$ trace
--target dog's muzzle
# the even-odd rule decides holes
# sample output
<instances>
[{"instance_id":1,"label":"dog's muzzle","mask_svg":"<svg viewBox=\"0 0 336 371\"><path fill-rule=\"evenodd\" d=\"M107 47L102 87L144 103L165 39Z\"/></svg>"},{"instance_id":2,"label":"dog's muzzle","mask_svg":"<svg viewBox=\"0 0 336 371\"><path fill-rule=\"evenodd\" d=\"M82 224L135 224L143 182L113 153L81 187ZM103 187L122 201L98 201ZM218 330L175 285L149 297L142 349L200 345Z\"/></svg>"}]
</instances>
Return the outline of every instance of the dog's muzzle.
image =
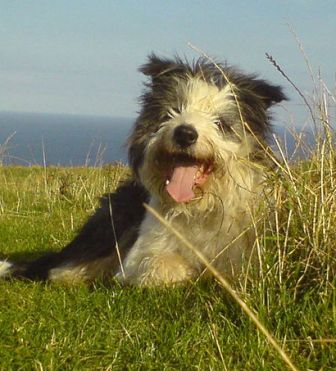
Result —
<instances>
[{"instance_id":1,"label":"dog's muzzle","mask_svg":"<svg viewBox=\"0 0 336 371\"><path fill-rule=\"evenodd\" d=\"M213 160L206 158L201 158L197 157L193 147L197 142L199 135L194 126L186 123L182 123L173 129L172 136L173 151L167 152L163 151L156 157L158 162L162 166L161 168L165 173L165 189L172 199L179 203L189 202L195 197L194 188L202 186L205 182L213 169Z\"/></svg>"}]
</instances>

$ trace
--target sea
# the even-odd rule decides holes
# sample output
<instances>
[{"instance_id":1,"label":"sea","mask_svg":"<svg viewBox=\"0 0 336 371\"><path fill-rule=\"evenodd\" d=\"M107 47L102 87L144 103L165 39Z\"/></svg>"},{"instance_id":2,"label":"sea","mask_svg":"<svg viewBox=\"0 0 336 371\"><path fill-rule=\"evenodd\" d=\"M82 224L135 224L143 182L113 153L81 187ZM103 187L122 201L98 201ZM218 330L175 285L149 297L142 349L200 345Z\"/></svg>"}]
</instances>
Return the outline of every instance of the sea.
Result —
<instances>
[{"instance_id":1,"label":"sea","mask_svg":"<svg viewBox=\"0 0 336 371\"><path fill-rule=\"evenodd\" d=\"M119 162L127 164L127 153L125 144L135 119L97 116L87 116L63 114L0 112L0 164L30 166L38 165L47 166L100 166L111 163ZM294 151L295 143L293 136L288 134L282 126L278 126L274 128L280 141L285 143L287 155L291 156ZM312 142L311 133L308 133L308 142Z\"/></svg>"},{"instance_id":2,"label":"sea","mask_svg":"<svg viewBox=\"0 0 336 371\"><path fill-rule=\"evenodd\" d=\"M0 161L6 165L19 165L28 166L39 165L48 166L53 165L58 166L99 166L109 163L119 162L127 163L127 157L125 144L129 133L134 122L133 118L125 118L94 116L88 116L61 114L0 112Z\"/></svg>"}]
</instances>

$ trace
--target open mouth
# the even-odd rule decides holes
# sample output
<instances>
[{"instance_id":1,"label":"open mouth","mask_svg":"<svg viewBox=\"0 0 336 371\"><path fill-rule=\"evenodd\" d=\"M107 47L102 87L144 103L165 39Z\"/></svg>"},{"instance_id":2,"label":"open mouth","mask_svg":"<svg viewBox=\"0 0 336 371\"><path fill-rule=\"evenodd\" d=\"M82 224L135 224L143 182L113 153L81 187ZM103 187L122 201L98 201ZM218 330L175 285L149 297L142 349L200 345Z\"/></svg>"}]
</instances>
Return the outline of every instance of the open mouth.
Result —
<instances>
[{"instance_id":1,"label":"open mouth","mask_svg":"<svg viewBox=\"0 0 336 371\"><path fill-rule=\"evenodd\" d=\"M165 183L165 188L168 193L176 202L181 203L190 201L195 197L194 188L203 185L213 170L212 162L208 160L200 160L184 155L177 156L174 156L173 160L169 169Z\"/></svg>"}]
</instances>

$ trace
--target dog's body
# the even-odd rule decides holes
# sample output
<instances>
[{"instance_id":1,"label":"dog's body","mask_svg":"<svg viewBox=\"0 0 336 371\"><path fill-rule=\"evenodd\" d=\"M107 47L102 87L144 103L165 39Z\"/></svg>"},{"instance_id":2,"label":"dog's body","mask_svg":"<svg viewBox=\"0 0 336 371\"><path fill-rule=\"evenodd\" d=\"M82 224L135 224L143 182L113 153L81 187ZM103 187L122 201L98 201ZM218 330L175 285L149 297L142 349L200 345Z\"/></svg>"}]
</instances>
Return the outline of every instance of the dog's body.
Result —
<instances>
[{"instance_id":1,"label":"dog's body","mask_svg":"<svg viewBox=\"0 0 336 371\"><path fill-rule=\"evenodd\" d=\"M250 259L255 239L253 216L265 193L265 171L270 166L265 150L266 137L269 130L269 116L267 111L270 106L285 99L281 89L255 77L241 73L229 67L200 60L191 65L178 59L166 60L152 55L140 71L151 78L142 97L142 109L128 142L130 167L133 171L133 177L121 185L115 192L103 198L101 206L89 220L77 237L60 252L50 254L28 264L0 263L0 276L14 276L32 279L48 279L58 281L90 281L100 277L116 277L123 282L139 285L160 285L196 278L204 268L198 259L143 206L147 203L167 220L176 230L180 232L219 270L227 276L234 276L241 273L244 261Z\"/></svg>"}]
</instances>

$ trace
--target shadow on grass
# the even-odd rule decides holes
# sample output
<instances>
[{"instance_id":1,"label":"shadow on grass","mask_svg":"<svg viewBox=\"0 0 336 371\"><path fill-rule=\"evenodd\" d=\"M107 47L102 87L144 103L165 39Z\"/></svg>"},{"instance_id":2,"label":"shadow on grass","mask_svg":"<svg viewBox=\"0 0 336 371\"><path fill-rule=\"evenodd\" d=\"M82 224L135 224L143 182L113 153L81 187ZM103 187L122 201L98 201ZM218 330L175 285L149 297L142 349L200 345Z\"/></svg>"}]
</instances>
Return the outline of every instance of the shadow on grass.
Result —
<instances>
[{"instance_id":1,"label":"shadow on grass","mask_svg":"<svg viewBox=\"0 0 336 371\"><path fill-rule=\"evenodd\" d=\"M34 251L28 251L16 252L9 255L6 255L0 254L0 260L4 260L15 263L28 263L42 257L42 256L51 254L57 251L49 249L40 249L42 250Z\"/></svg>"}]
</instances>

